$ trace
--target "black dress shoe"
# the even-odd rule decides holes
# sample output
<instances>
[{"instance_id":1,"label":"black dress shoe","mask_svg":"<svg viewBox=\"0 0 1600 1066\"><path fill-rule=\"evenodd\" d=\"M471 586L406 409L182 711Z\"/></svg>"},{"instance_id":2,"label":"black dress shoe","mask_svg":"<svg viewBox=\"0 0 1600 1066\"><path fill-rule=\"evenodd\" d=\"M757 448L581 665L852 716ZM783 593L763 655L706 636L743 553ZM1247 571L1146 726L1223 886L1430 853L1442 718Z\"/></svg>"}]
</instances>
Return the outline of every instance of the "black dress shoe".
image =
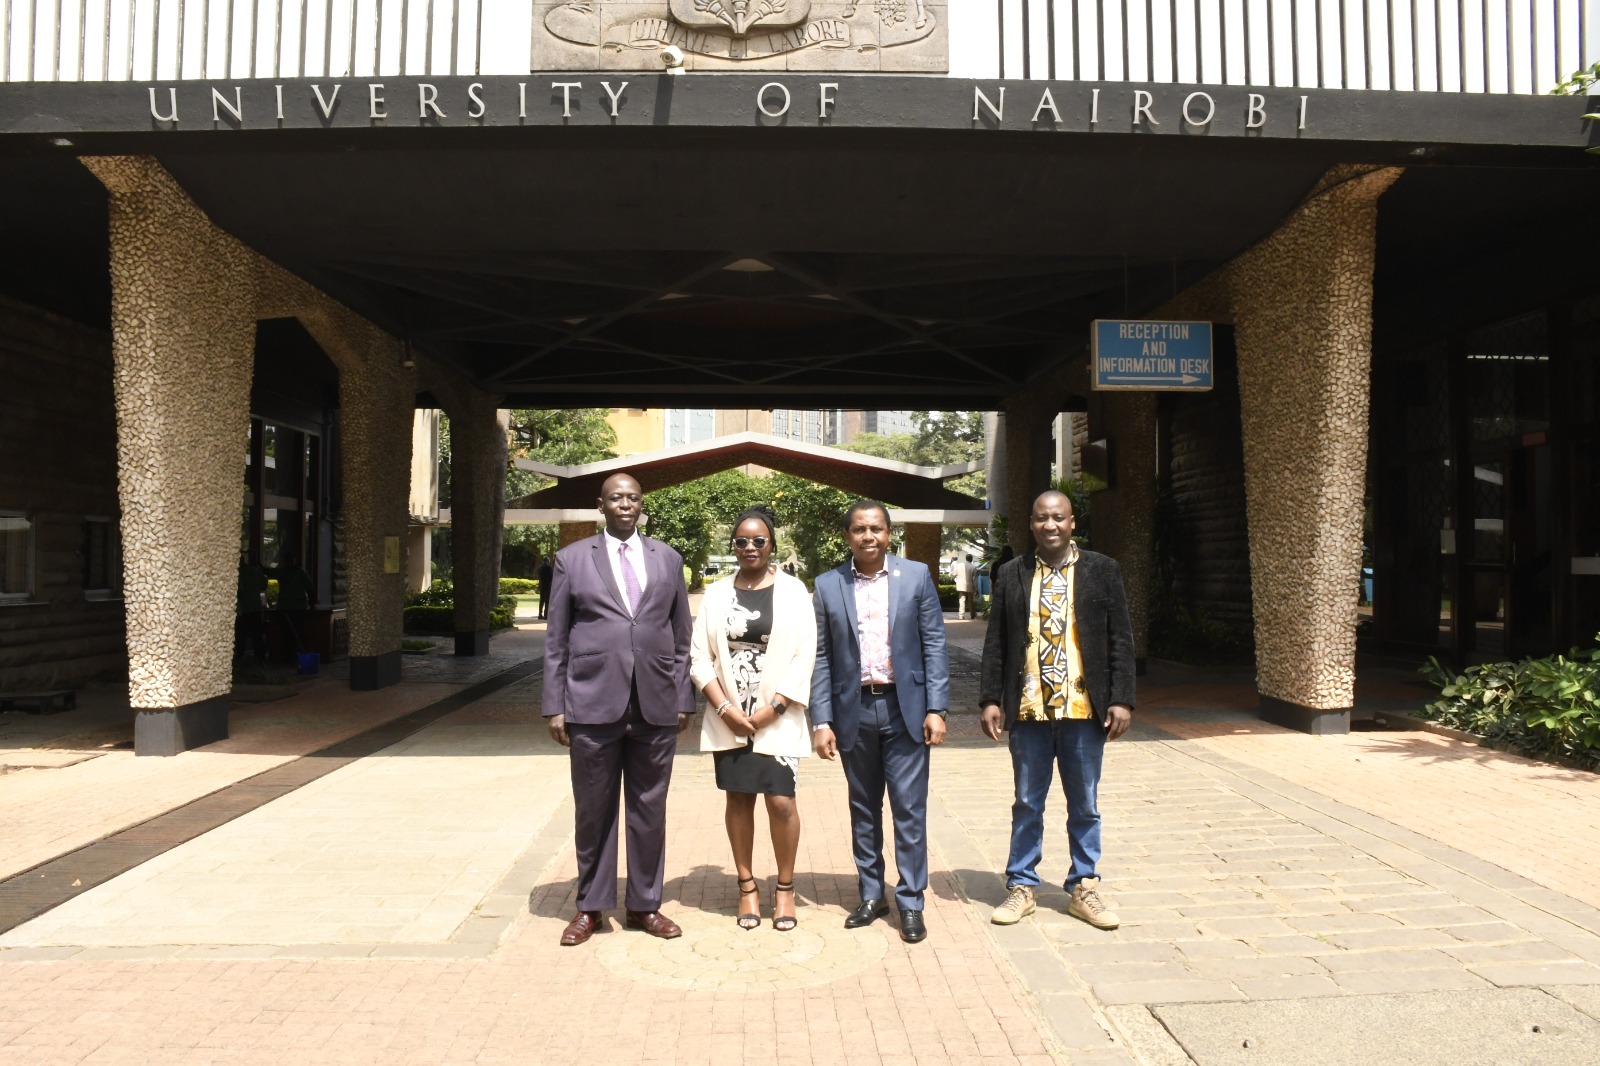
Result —
<instances>
[{"instance_id":1,"label":"black dress shoe","mask_svg":"<svg viewBox=\"0 0 1600 1066\"><path fill-rule=\"evenodd\" d=\"M844 924L845 928L850 929L860 928L868 925L880 918L887 916L890 908L884 899L869 899L864 901L846 917Z\"/></svg>"},{"instance_id":2,"label":"black dress shoe","mask_svg":"<svg viewBox=\"0 0 1600 1066\"><path fill-rule=\"evenodd\" d=\"M927 934L922 912L902 910L899 915L900 933L902 940L908 943L918 943L925 939Z\"/></svg>"}]
</instances>

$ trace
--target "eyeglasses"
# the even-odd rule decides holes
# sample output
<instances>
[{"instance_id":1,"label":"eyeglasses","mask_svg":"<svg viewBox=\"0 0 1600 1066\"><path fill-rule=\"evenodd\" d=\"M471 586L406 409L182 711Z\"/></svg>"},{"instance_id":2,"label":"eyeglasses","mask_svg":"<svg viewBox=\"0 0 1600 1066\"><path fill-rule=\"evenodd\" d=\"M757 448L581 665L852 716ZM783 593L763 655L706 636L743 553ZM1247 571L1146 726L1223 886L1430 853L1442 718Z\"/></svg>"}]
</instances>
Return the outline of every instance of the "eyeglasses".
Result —
<instances>
[{"instance_id":1,"label":"eyeglasses","mask_svg":"<svg viewBox=\"0 0 1600 1066\"><path fill-rule=\"evenodd\" d=\"M757 549L765 548L769 542L769 538L762 536L751 537L734 537L733 542L734 546L739 549L744 549L748 547L753 546Z\"/></svg>"}]
</instances>

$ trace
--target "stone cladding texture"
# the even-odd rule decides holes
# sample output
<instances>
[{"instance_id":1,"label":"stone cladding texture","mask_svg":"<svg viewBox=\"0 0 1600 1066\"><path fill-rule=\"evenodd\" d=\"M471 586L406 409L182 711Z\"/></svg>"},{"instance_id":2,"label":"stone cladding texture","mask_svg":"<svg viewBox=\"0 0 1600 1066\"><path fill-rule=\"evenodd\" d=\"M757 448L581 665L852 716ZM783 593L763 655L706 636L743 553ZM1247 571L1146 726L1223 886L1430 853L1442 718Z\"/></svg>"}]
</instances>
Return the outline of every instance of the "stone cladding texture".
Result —
<instances>
[{"instance_id":1,"label":"stone cladding texture","mask_svg":"<svg viewBox=\"0 0 1600 1066\"><path fill-rule=\"evenodd\" d=\"M160 165L149 157L98 157L83 161L111 192L112 311L131 698L134 707L170 709L229 692L239 526L257 319L298 318L339 369L340 428L350 655L374 656L399 650L402 628L412 415L420 371L405 367L402 342L261 256L212 224Z\"/></svg>"},{"instance_id":2,"label":"stone cladding texture","mask_svg":"<svg viewBox=\"0 0 1600 1066\"><path fill-rule=\"evenodd\" d=\"M572 522L564 521L559 524L558 531L558 548L563 548L593 536L599 531L599 519L597 511L596 519L592 522Z\"/></svg>"},{"instance_id":3,"label":"stone cladding texture","mask_svg":"<svg viewBox=\"0 0 1600 1066\"><path fill-rule=\"evenodd\" d=\"M906 523L903 527L903 553L905 558L923 563L929 567L937 583L940 579L939 567L942 527L936 523L919 523Z\"/></svg>"},{"instance_id":4,"label":"stone cladding texture","mask_svg":"<svg viewBox=\"0 0 1600 1066\"><path fill-rule=\"evenodd\" d=\"M1149 599L1154 560L1155 474L1157 459L1156 394L1145 392L1105 392L1092 395L1090 422L1109 441L1110 487L1092 495L1090 548L1117 560L1122 571L1137 655L1146 656L1150 619Z\"/></svg>"},{"instance_id":5,"label":"stone cladding texture","mask_svg":"<svg viewBox=\"0 0 1600 1066\"><path fill-rule=\"evenodd\" d=\"M212 224L154 160L140 157L102 157L83 160L109 191L114 379L131 706L143 709L166 709L195 703L230 692L240 516L255 335L253 253Z\"/></svg>"},{"instance_id":6,"label":"stone cladding texture","mask_svg":"<svg viewBox=\"0 0 1600 1066\"><path fill-rule=\"evenodd\" d=\"M497 603L504 528L507 431L497 416L497 398L470 386L434 390L450 418L451 438L451 544L455 598L454 629L462 633L484 632L490 628L490 613Z\"/></svg>"},{"instance_id":7,"label":"stone cladding texture","mask_svg":"<svg viewBox=\"0 0 1600 1066\"><path fill-rule=\"evenodd\" d=\"M1368 431L1373 279L1378 198L1400 175L1399 169L1341 166L1326 174L1308 200L1274 233L1161 310L1157 317L1232 317L1238 352L1246 492L1259 693L1316 710L1338 710L1353 705L1357 576L1360 570Z\"/></svg>"},{"instance_id":8,"label":"stone cladding texture","mask_svg":"<svg viewBox=\"0 0 1600 1066\"><path fill-rule=\"evenodd\" d=\"M348 577L347 610L350 656L370 657L399 651L402 637L409 516L409 486L413 414L418 383L416 370L403 366L405 355L401 341L271 262L257 256L260 318L295 316L339 370L339 422L345 563Z\"/></svg>"}]
</instances>

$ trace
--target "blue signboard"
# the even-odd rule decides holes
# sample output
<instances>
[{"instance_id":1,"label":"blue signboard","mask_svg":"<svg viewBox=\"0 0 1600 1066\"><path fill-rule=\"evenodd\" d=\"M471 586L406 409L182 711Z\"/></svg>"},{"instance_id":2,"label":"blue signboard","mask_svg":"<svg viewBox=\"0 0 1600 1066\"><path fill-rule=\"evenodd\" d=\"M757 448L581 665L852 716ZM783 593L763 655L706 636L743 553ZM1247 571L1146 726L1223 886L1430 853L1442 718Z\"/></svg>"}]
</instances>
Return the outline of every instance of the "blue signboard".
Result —
<instances>
[{"instance_id":1,"label":"blue signboard","mask_svg":"<svg viewBox=\"0 0 1600 1066\"><path fill-rule=\"evenodd\" d=\"M1213 387L1212 323L1139 320L1095 320L1092 325L1091 361L1093 390L1208 391Z\"/></svg>"}]
</instances>

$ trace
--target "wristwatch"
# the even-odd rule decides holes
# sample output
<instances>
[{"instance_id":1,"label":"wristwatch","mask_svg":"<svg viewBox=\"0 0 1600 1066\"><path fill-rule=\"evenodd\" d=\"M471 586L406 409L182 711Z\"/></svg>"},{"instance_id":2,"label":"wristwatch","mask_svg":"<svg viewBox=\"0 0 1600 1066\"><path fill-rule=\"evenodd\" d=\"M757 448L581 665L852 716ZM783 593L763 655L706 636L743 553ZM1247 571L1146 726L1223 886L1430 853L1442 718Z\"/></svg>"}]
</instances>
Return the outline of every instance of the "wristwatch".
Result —
<instances>
[{"instance_id":1,"label":"wristwatch","mask_svg":"<svg viewBox=\"0 0 1600 1066\"><path fill-rule=\"evenodd\" d=\"M782 715L786 713L788 709L788 704L782 700L781 696L775 696L771 702L773 707L777 714Z\"/></svg>"}]
</instances>

